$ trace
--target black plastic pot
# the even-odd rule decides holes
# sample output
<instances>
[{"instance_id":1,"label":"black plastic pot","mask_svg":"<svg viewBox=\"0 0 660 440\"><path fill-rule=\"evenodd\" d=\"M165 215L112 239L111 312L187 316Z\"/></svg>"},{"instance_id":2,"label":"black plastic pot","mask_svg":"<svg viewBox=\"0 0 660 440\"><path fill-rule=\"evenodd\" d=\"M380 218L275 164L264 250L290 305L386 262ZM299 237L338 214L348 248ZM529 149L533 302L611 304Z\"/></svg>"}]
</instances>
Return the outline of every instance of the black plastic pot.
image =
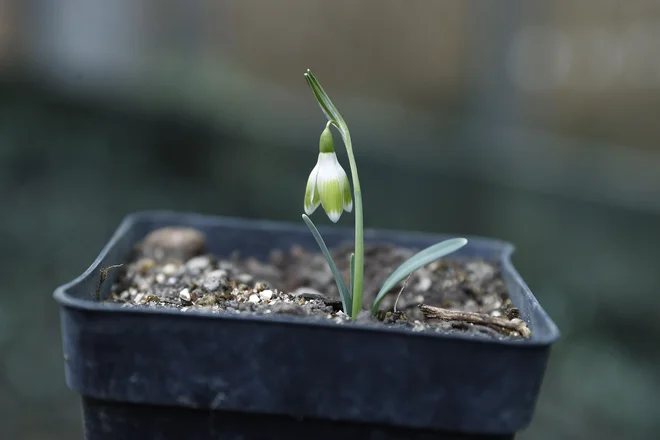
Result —
<instances>
[{"instance_id":1,"label":"black plastic pot","mask_svg":"<svg viewBox=\"0 0 660 440\"><path fill-rule=\"evenodd\" d=\"M457 335L430 334L358 324L340 325L297 317L225 315L129 308L95 301L100 268L124 262L135 244L149 232L165 226L180 225L198 228L207 235L209 251L222 257L240 249L241 254L265 258L272 249L288 249L294 242L316 251L316 244L306 226L171 213L140 213L127 218L90 268L82 276L56 290L55 297L60 304L67 384L82 396L85 435L88 440L114 439L210 439L420 439L511 438L531 420L552 344L560 334L509 261L513 246L499 241L476 238L451 257L500 258L511 298L532 331L531 339L523 341L503 341ZM396 232L366 231L366 241L389 242L412 247L424 247L444 237ZM329 247L352 238L352 230L332 229L321 231ZM112 280L110 276L101 294L106 296Z\"/></svg>"}]
</instances>

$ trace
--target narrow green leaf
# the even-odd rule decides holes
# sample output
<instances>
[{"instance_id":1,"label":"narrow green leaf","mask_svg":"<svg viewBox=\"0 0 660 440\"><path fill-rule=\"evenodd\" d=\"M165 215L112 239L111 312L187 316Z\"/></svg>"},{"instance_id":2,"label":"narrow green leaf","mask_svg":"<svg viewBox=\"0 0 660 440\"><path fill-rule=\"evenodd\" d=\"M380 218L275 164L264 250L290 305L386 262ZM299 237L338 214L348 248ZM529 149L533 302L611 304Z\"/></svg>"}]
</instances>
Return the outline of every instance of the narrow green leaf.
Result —
<instances>
[{"instance_id":1,"label":"narrow green leaf","mask_svg":"<svg viewBox=\"0 0 660 440\"><path fill-rule=\"evenodd\" d=\"M355 254L351 252L350 261L350 289L351 295L352 295L354 287L354 280L355 260Z\"/></svg>"},{"instance_id":2,"label":"narrow green leaf","mask_svg":"<svg viewBox=\"0 0 660 440\"><path fill-rule=\"evenodd\" d=\"M386 280L375 298L372 308L372 314L378 313L378 306L384 297L397 283L405 278L411 273L424 266L465 246L468 241L464 238L454 238L442 242L429 247L421 251L400 265Z\"/></svg>"},{"instance_id":3,"label":"narrow green leaf","mask_svg":"<svg viewBox=\"0 0 660 440\"><path fill-rule=\"evenodd\" d=\"M328 120L333 121L334 119L330 109L327 104L325 99L320 93L318 89L307 74L305 76L310 87L315 96L315 97L323 112Z\"/></svg>"},{"instance_id":4,"label":"narrow green leaf","mask_svg":"<svg viewBox=\"0 0 660 440\"><path fill-rule=\"evenodd\" d=\"M348 128L341 115L312 72L309 69L304 75L309 86L314 94L316 99L327 119L333 123L340 133L346 145L347 141L350 145L350 137Z\"/></svg>"},{"instance_id":5,"label":"narrow green leaf","mask_svg":"<svg viewBox=\"0 0 660 440\"><path fill-rule=\"evenodd\" d=\"M310 70L305 73L305 77L317 100L328 120L333 120L338 124L343 121L343 119L325 91Z\"/></svg>"},{"instance_id":6,"label":"narrow green leaf","mask_svg":"<svg viewBox=\"0 0 660 440\"><path fill-rule=\"evenodd\" d=\"M307 215L303 214L302 217L304 221L312 233L334 276L341 298L344 312L350 316L352 302L351 295L346 286L336 265L332 259L329 251L322 238L320 233Z\"/></svg>"}]
</instances>

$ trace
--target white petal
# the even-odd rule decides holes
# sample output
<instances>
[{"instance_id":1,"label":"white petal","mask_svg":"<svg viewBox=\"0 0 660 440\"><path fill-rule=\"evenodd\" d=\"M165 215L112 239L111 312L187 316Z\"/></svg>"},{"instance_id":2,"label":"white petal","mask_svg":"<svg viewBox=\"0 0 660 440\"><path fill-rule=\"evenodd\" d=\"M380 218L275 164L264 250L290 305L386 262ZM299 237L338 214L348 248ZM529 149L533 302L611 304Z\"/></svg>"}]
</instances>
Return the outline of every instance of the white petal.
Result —
<instances>
[{"instance_id":1,"label":"white petal","mask_svg":"<svg viewBox=\"0 0 660 440\"><path fill-rule=\"evenodd\" d=\"M313 169L309 176L306 188L304 200L304 210L307 215L310 215L317 209L321 202L318 193L317 181L317 177L319 169L319 164L318 160L316 165Z\"/></svg>"},{"instance_id":2,"label":"white petal","mask_svg":"<svg viewBox=\"0 0 660 440\"><path fill-rule=\"evenodd\" d=\"M329 218L334 222L338 222L343 210L343 185L345 177L345 173L338 162L335 153L319 153L319 167L317 179L317 189L320 195L321 203Z\"/></svg>"},{"instance_id":3,"label":"white petal","mask_svg":"<svg viewBox=\"0 0 660 440\"><path fill-rule=\"evenodd\" d=\"M319 153L317 185L330 180L339 180L341 183L346 174L338 161L335 153Z\"/></svg>"},{"instance_id":4,"label":"white petal","mask_svg":"<svg viewBox=\"0 0 660 440\"><path fill-rule=\"evenodd\" d=\"M334 211L330 211L325 213L327 214L329 219L334 223L337 223L341 216L341 211L338 212Z\"/></svg>"}]
</instances>

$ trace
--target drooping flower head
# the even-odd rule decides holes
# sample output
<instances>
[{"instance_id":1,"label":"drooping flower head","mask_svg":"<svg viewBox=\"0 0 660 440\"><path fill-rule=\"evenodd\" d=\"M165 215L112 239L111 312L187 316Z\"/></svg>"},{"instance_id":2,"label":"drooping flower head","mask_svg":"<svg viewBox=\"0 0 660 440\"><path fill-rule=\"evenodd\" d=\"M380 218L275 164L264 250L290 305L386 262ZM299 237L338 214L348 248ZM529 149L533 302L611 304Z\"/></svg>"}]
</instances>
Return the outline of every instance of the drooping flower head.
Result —
<instances>
[{"instance_id":1,"label":"drooping flower head","mask_svg":"<svg viewBox=\"0 0 660 440\"><path fill-rule=\"evenodd\" d=\"M319 143L319 154L317 163L310 174L305 191L304 208L306 214L310 215L321 205L331 221L337 223L343 211L351 212L353 205L351 190L347 175L339 163L336 156L333 138L330 128L331 122L329 122L321 135Z\"/></svg>"}]
</instances>

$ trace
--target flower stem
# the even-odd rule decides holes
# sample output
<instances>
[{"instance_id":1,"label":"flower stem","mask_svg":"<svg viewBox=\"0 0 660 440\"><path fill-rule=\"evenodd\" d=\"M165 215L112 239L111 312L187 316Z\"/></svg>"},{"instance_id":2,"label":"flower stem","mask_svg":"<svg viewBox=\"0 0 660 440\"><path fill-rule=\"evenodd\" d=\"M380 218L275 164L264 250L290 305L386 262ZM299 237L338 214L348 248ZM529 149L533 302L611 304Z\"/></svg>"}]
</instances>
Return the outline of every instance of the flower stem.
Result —
<instances>
[{"instance_id":1,"label":"flower stem","mask_svg":"<svg viewBox=\"0 0 660 440\"><path fill-rule=\"evenodd\" d=\"M356 320L362 308L363 278L364 264L363 221L363 214L361 190L355 158L353 153L352 144L348 127L332 102L310 70L308 70L304 75L321 108L327 119L333 123L341 133L347 153L351 170L355 211L355 244L354 248L355 258L353 283L351 287L352 299L352 304L351 317Z\"/></svg>"},{"instance_id":2,"label":"flower stem","mask_svg":"<svg viewBox=\"0 0 660 440\"><path fill-rule=\"evenodd\" d=\"M362 197L356 162L354 157L350 135L346 127L339 127L344 135L344 141L349 161L353 186L353 192L355 208L355 242L354 247L355 259L355 263L353 283L351 287L352 301L352 308L351 315L352 319L357 319L358 315L362 309L363 275L364 269L363 215Z\"/></svg>"},{"instance_id":3,"label":"flower stem","mask_svg":"<svg viewBox=\"0 0 660 440\"><path fill-rule=\"evenodd\" d=\"M362 289L364 265L363 223L362 206L362 198L358 183L355 187L354 191L355 211L355 264L354 281L352 297L353 302L351 315L353 319L357 319L358 315L362 309ZM354 182L357 182L357 173L353 173Z\"/></svg>"}]
</instances>

